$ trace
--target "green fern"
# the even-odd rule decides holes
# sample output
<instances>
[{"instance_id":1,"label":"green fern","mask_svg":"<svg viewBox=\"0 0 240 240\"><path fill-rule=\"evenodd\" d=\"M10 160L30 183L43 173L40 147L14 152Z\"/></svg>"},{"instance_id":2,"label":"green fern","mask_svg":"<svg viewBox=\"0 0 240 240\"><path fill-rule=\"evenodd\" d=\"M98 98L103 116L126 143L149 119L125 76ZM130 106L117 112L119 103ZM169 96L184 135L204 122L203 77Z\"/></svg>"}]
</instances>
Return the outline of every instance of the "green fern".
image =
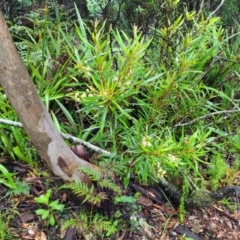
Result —
<instances>
[{"instance_id":1,"label":"green fern","mask_svg":"<svg viewBox=\"0 0 240 240\"><path fill-rule=\"evenodd\" d=\"M19 179L16 179L15 184L16 188L10 189L7 191L6 196L13 195L18 196L23 194L24 195L30 194L29 193L30 189L29 185L25 182L20 182Z\"/></svg>"},{"instance_id":2,"label":"green fern","mask_svg":"<svg viewBox=\"0 0 240 240\"><path fill-rule=\"evenodd\" d=\"M90 179L91 180L98 183L98 185L104 188L105 188L109 189L113 191L119 195L121 194L121 190L119 186L118 186L110 179L106 178L102 178L102 174L97 171L93 169L89 168L79 168L79 170L80 170L87 175Z\"/></svg>"},{"instance_id":3,"label":"green fern","mask_svg":"<svg viewBox=\"0 0 240 240\"><path fill-rule=\"evenodd\" d=\"M208 173L210 177L210 181L212 190L216 190L219 186L220 180L224 178L229 167L226 162L224 158L225 157L218 153L217 153L212 156L211 164L210 162Z\"/></svg>"},{"instance_id":4,"label":"green fern","mask_svg":"<svg viewBox=\"0 0 240 240\"><path fill-rule=\"evenodd\" d=\"M100 186L104 188L107 188L113 191L119 195L122 193L122 192L119 186L118 186L109 179L102 179L99 183Z\"/></svg>"},{"instance_id":5,"label":"green fern","mask_svg":"<svg viewBox=\"0 0 240 240\"><path fill-rule=\"evenodd\" d=\"M100 214L96 213L92 216L88 214L90 213L83 211L85 210L81 210L81 212L73 218L70 219L65 222L63 226L66 228L73 226L77 228L80 232L88 232L96 237L102 237L106 236L108 237L117 232L117 227L116 227L118 223L117 221L112 221L104 217Z\"/></svg>"},{"instance_id":6,"label":"green fern","mask_svg":"<svg viewBox=\"0 0 240 240\"><path fill-rule=\"evenodd\" d=\"M103 10L107 3L106 4L106 0L87 0L86 2L90 17L94 17L94 18L98 16L99 15L101 15Z\"/></svg>"},{"instance_id":7,"label":"green fern","mask_svg":"<svg viewBox=\"0 0 240 240\"><path fill-rule=\"evenodd\" d=\"M107 237L108 236L112 235L112 234L117 232L117 230L116 226L117 222L113 222L109 220L107 220L102 216L99 214L95 214L92 223L95 230L99 235L103 235L105 232Z\"/></svg>"},{"instance_id":8,"label":"green fern","mask_svg":"<svg viewBox=\"0 0 240 240\"><path fill-rule=\"evenodd\" d=\"M87 184L83 183L84 182L79 182L73 181L73 182L66 184L64 184L64 185L60 187L60 189L65 188L71 189L75 195L82 196L87 194L90 193L90 189L88 188Z\"/></svg>"},{"instance_id":9,"label":"green fern","mask_svg":"<svg viewBox=\"0 0 240 240\"><path fill-rule=\"evenodd\" d=\"M86 168L80 167L82 168L77 168L87 175L89 176L87 177L91 178L89 179L96 182L100 180L101 176L101 173L100 172L95 170L95 169L90 168Z\"/></svg>"},{"instance_id":10,"label":"green fern","mask_svg":"<svg viewBox=\"0 0 240 240\"><path fill-rule=\"evenodd\" d=\"M107 199L107 196L105 192L101 192L97 193L93 185L90 187L86 184L82 182L78 182L74 181L72 182L64 185L59 188L62 189L71 189L73 193L77 195L79 197L84 197L83 203L87 201L95 205L99 205L102 200ZM101 173L100 173L93 169L87 168L79 168L82 172L86 174L92 181L97 182L97 184L103 188L107 188L111 190L119 195L121 194L121 190L120 187L115 184L112 180L105 178L101 179Z\"/></svg>"},{"instance_id":11,"label":"green fern","mask_svg":"<svg viewBox=\"0 0 240 240\"><path fill-rule=\"evenodd\" d=\"M87 184L80 182L73 181L73 182L66 184L65 184L59 188L61 189L65 188L66 189L71 189L75 195L76 194L79 197L83 197L84 195L84 198L82 202L83 203L87 201L95 205L99 204L101 201L101 200L106 198L107 197L103 194L96 194L94 190L94 186L92 186L89 188Z\"/></svg>"},{"instance_id":12,"label":"green fern","mask_svg":"<svg viewBox=\"0 0 240 240\"><path fill-rule=\"evenodd\" d=\"M66 229L70 227L77 227L79 225L79 221L75 218L71 218L67 220L66 220L63 225L63 228Z\"/></svg>"}]
</instances>

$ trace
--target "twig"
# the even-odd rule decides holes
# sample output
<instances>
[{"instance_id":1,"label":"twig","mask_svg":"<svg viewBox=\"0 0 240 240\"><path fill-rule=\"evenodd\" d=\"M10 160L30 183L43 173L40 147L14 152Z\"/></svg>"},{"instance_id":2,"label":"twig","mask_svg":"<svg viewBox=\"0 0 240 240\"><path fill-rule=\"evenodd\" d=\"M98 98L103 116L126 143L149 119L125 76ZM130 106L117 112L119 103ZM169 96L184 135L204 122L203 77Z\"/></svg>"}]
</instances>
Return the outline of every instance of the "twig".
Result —
<instances>
[{"instance_id":1,"label":"twig","mask_svg":"<svg viewBox=\"0 0 240 240\"><path fill-rule=\"evenodd\" d=\"M212 116L222 114L226 114L224 113L228 114L230 113L239 112L240 114L240 110L225 110L223 111L219 111L211 113L205 115L192 120L193 121L190 121L186 123L179 123L174 125L173 128L185 126L192 124L193 124L193 123L198 121Z\"/></svg>"},{"instance_id":2,"label":"twig","mask_svg":"<svg viewBox=\"0 0 240 240\"><path fill-rule=\"evenodd\" d=\"M61 136L66 139L71 140L75 143L79 143L85 146L90 149L94 150L94 151L99 153L104 154L110 155L111 153L98 147L91 144L90 143L75 137L71 135L60 132ZM0 118L0 123L17 127L23 127L22 123L9 120L3 119Z\"/></svg>"},{"instance_id":3,"label":"twig","mask_svg":"<svg viewBox=\"0 0 240 240\"><path fill-rule=\"evenodd\" d=\"M1 119L0 118L0 123L2 123L8 125L19 127L22 127L22 123L9 120Z\"/></svg>"},{"instance_id":4,"label":"twig","mask_svg":"<svg viewBox=\"0 0 240 240\"><path fill-rule=\"evenodd\" d=\"M238 224L238 220L233 217L229 214L223 210L213 205L214 206L207 206L210 208L216 210L220 213L234 221L234 222Z\"/></svg>"},{"instance_id":5,"label":"twig","mask_svg":"<svg viewBox=\"0 0 240 240\"><path fill-rule=\"evenodd\" d=\"M221 2L215 10L211 13L209 15L207 19L208 20L217 12L224 3L225 0L222 0Z\"/></svg>"},{"instance_id":6,"label":"twig","mask_svg":"<svg viewBox=\"0 0 240 240\"><path fill-rule=\"evenodd\" d=\"M91 144L90 143L75 137L71 135L60 132L61 136L66 139L71 140L75 143L79 143L87 147L88 148L100 153L110 155L111 153L96 146Z\"/></svg>"}]
</instances>

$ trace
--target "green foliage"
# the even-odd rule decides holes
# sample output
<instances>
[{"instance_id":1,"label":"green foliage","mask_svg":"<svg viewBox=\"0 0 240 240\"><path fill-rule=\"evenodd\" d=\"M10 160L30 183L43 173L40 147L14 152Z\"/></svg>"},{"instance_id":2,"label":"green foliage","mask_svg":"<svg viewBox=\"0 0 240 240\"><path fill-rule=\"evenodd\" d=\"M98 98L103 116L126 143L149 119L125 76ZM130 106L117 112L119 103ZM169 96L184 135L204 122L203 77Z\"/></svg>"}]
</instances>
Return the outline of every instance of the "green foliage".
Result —
<instances>
[{"instance_id":1,"label":"green foliage","mask_svg":"<svg viewBox=\"0 0 240 240\"><path fill-rule=\"evenodd\" d=\"M97 213L92 216L89 217L89 213L87 212L83 209L79 214L75 214L75 218L69 218L71 219L65 221L64 225L64 229L70 226L75 227L77 228L80 233L86 235L84 236L100 237L100 239L104 239L104 237L115 236L112 234L116 234L119 230L118 226L119 222L117 220L113 221L108 219Z\"/></svg>"},{"instance_id":2,"label":"green foliage","mask_svg":"<svg viewBox=\"0 0 240 240\"><path fill-rule=\"evenodd\" d=\"M179 240L193 240L193 238L186 237L186 234L185 234L181 236L180 236Z\"/></svg>"},{"instance_id":3,"label":"green foliage","mask_svg":"<svg viewBox=\"0 0 240 240\"><path fill-rule=\"evenodd\" d=\"M133 196L125 196L127 195L118 196L114 197L114 204L119 205L117 204L123 205L126 209L130 218L129 220L131 225L138 225L138 227L142 224L137 223L137 220L141 221L142 220L137 218L139 217L137 217L141 211L142 207L138 205L137 201L139 197L139 195L141 194L137 193ZM116 212L115 215L118 215L118 212Z\"/></svg>"},{"instance_id":4,"label":"green foliage","mask_svg":"<svg viewBox=\"0 0 240 240\"><path fill-rule=\"evenodd\" d=\"M87 201L95 205L98 205L104 199L106 199L106 195L103 193L96 193L94 189L94 186L89 187L88 185L82 182L78 182L74 181L73 182L66 184L65 184L59 188L61 189L65 188L66 189L71 189L72 192L78 196L84 198L82 202L84 202L83 203Z\"/></svg>"},{"instance_id":5,"label":"green foliage","mask_svg":"<svg viewBox=\"0 0 240 240\"><path fill-rule=\"evenodd\" d=\"M218 163L207 157L216 152L223 156L226 154L225 145L233 155L237 155L238 147L237 141L230 142L227 138L227 134L231 134L234 139L236 134L232 126L234 119L230 116L226 121L223 116L224 110L239 110L237 101L239 68L238 59L233 47L228 44L229 37L221 26L221 19L215 17L208 19L186 10L179 15L178 10L178 1L169 1L164 10L168 20L159 20L159 26L155 31L151 38L143 36L139 29L135 26L130 34L107 27L105 22L96 21L90 25L86 25L78 12L76 26L71 26L66 22L61 22L62 13L58 12L57 24L50 18L46 8L43 16L44 21L36 19L34 31L27 31L30 41L21 41L18 46L27 65L40 94L51 114L55 124L59 130L68 132L90 142L94 142L103 148L109 148L117 157L104 157L104 161L120 174L126 187L132 177L137 177L140 182L144 183L157 182L159 178L170 178L183 170L193 173L193 183L202 188L205 182L203 172L208 171L211 187L216 188L223 176L224 166L214 178L211 171ZM77 183L74 187L80 195L86 193L89 200L92 193L86 186ZM95 173L89 174L91 180L101 182L102 187L111 188L111 181L99 181L99 175ZM89 5L93 6L97 2L89 1ZM143 6L139 5L138 11L143 11ZM145 4L150 8L150 1ZM99 197L94 202L101 201ZM169 15L171 11L175 14Z\"/></svg>"},{"instance_id":6,"label":"green foliage","mask_svg":"<svg viewBox=\"0 0 240 240\"><path fill-rule=\"evenodd\" d=\"M91 214L90 217L83 212L78 216L76 216L65 222L64 227L73 226L77 227L81 233L86 231L87 235L100 236L114 236L115 233L120 230L118 226L120 221L121 213L117 211L114 213L113 217L109 219L102 216L98 213ZM115 205L122 204L127 209L132 230L140 229L145 226L149 226L144 219L138 217L138 214L141 209L137 202L139 194L137 194L133 197L129 196L121 195L121 189L114 183L110 179L104 178L95 171L96 170L85 168L80 168L80 170L87 174L92 181L96 181L96 184L104 189L108 189L113 191L114 201ZM101 201L108 198L105 192L101 192L97 193L93 187L89 187L85 184L81 182L71 182L60 187L60 189L70 189L79 197L84 198L83 202L87 201L92 204L99 205Z\"/></svg>"},{"instance_id":7,"label":"green foliage","mask_svg":"<svg viewBox=\"0 0 240 240\"><path fill-rule=\"evenodd\" d=\"M126 34L118 32L111 31L114 35L116 48L115 46L112 50L109 36L106 38L104 31L104 24L99 28L99 23L95 22L94 27L94 31L89 33L91 37L91 41L88 37L80 18L79 19L81 28L75 27L81 42L80 51L74 51L73 59L76 63L76 67L75 74L81 74L82 81L79 84L79 97L76 99L76 92L73 97L74 97L75 101L83 103L82 114L92 122L91 129L95 128L99 128L98 134L96 136L102 135L106 127L115 134L114 132L113 125L120 124L126 127L129 126L130 122L134 118L128 113L132 112L130 105L130 98L140 91L141 81L134 86L134 90L128 87L135 83L134 78L138 78L137 75L141 73L143 69L140 59L142 58L145 51L150 42L144 43L137 34L137 28L134 29L134 39L129 38ZM98 119L98 121L94 121L94 119ZM105 125L109 122L109 126Z\"/></svg>"},{"instance_id":8,"label":"green foliage","mask_svg":"<svg viewBox=\"0 0 240 240\"><path fill-rule=\"evenodd\" d=\"M12 177L16 174L14 173L10 173L1 163L0 165L0 172L3 174L0 174L0 183L7 187L8 189L6 193L6 196L13 195L18 196L23 194L25 195L29 194L30 189L29 185L25 182L20 181L17 177L17 179L15 179Z\"/></svg>"},{"instance_id":9,"label":"green foliage","mask_svg":"<svg viewBox=\"0 0 240 240\"><path fill-rule=\"evenodd\" d=\"M116 185L112 180L106 178L102 179L102 180L98 182L99 186L101 186L103 188L109 189L116 193L118 195L120 195L122 192L119 186Z\"/></svg>"},{"instance_id":10,"label":"green foliage","mask_svg":"<svg viewBox=\"0 0 240 240\"><path fill-rule=\"evenodd\" d=\"M176 177L183 186L183 194L180 205L180 220L183 221L185 211L184 204L189 191L188 180L197 189L215 188L231 183L239 168L239 161L230 164L226 163L226 156L230 155L235 159L239 158L239 120L239 41L238 37L227 34L219 17L213 17L208 19L196 12L180 11L178 7L179 1L165 1L164 5L151 1L126 1L122 5L118 1L104 2L88 0L87 4L91 17L101 19L100 15L111 9L121 21L119 25L113 20L113 27L106 22L97 21L85 23L77 10L77 20L74 25L62 20L65 15L56 8L56 19L52 19L47 8L34 18L34 28L19 29L21 35L16 44L41 97L48 109L58 130L69 133L95 144L114 153L110 156L103 156L99 161L105 163L104 172L101 174L91 169L80 169L95 183L104 190L106 188L113 191L116 203L125 204L131 209L134 223L137 216L135 197L121 196L121 190L105 172L115 172L122 178L125 188L133 178L146 185L164 178L172 182ZM1 147L13 158L17 157L25 161L32 159L26 150L26 141L21 140L22 132L18 133L15 128L1 127ZM61 187L71 189L76 195L93 204L98 204L108 196L103 192L97 193L94 189L81 182L72 182ZM3 103L3 116L9 116L9 107L6 103L6 98L3 94L0 99ZM156 17L154 22L148 21L147 26L142 24L150 15ZM42 216L48 218L51 210L39 211ZM128 31L131 24L138 22L141 29L134 25L132 31ZM125 26L127 31L115 29L114 26ZM88 218L85 229L89 229L90 222ZM130 19L125 18L131 8ZM182 177L183 172L188 174L188 178ZM103 232L107 229L101 226Z\"/></svg>"},{"instance_id":11,"label":"green foliage","mask_svg":"<svg viewBox=\"0 0 240 240\"><path fill-rule=\"evenodd\" d=\"M114 199L114 204L119 205L123 205L126 210L128 217L128 223L130 224L132 232L133 231L140 230L140 231L143 229L152 228L146 221L145 219L141 217L142 207L137 203L140 193L137 193L133 196L128 196L124 195L120 196L116 196ZM114 216L120 218L118 217L123 216L123 214L118 211L116 212L115 212Z\"/></svg>"},{"instance_id":12,"label":"green foliage","mask_svg":"<svg viewBox=\"0 0 240 240\"><path fill-rule=\"evenodd\" d=\"M15 25L10 26L16 45L36 87L52 118L57 129L74 135L112 152L112 156L101 156L99 162L103 170L101 174L93 169L80 168L95 183L91 187L81 182L73 182L63 185L60 189L70 189L85 202L98 205L108 197L104 190L109 189L115 204L125 206L128 216L116 211L110 219L98 214L83 210L65 222L65 227L74 226L87 238L94 237L104 239L109 236L116 238L115 234L130 223L131 230L140 230L148 225L139 215L140 208L137 202L138 196L126 196L114 182L114 173L118 174L126 188L133 178L144 184L156 183L161 179L178 182L182 192L179 210L179 218L182 223L185 215L185 201L189 198L190 182L194 187L192 197L195 205L202 205L196 200L206 196L205 203L210 203L208 188L214 190L220 186L231 185L239 170L240 163L239 98L240 83L239 50L240 41L239 34L232 35L222 27L222 21L229 22L231 18L229 12L235 12L232 6L237 6L236 1L232 0L223 8L224 18L213 17L208 19L201 13L179 9L180 1L104 1L86 0L89 18L100 20L93 22L84 22L76 7L77 22L69 21L67 13L63 12L60 7L52 5L36 12L31 12L26 17L34 27ZM0 139L1 157L9 156L13 159L19 159L35 167L36 152L27 147L29 141L23 130L0 124ZM55 226L55 215L62 211L65 206L57 200L51 201L51 189L46 194L35 198L36 202L43 206L35 212L50 225ZM15 178L0 164L0 182L9 188L7 195L28 193L29 186ZM0 114L2 118L15 120L16 116L1 89L0 98ZM22 1L23 6L27 6L32 1ZM108 16L108 20L101 22L102 16ZM94 188L96 184L102 191L97 192ZM127 217L127 224L121 221ZM50 16L53 10L55 17ZM125 29L115 29L120 26Z\"/></svg>"},{"instance_id":13,"label":"green foliage","mask_svg":"<svg viewBox=\"0 0 240 240\"><path fill-rule=\"evenodd\" d=\"M15 174L10 173L1 163L0 165L0 170L2 174L0 176L0 183L5 185L7 187L11 189L16 189L17 187L15 182L12 176L13 175Z\"/></svg>"},{"instance_id":14,"label":"green foliage","mask_svg":"<svg viewBox=\"0 0 240 240\"><path fill-rule=\"evenodd\" d=\"M134 196L134 197L122 195L123 196L115 197L115 200L114 198L115 203L125 203L136 204L138 197L138 195Z\"/></svg>"},{"instance_id":15,"label":"green foliage","mask_svg":"<svg viewBox=\"0 0 240 240\"><path fill-rule=\"evenodd\" d=\"M5 124L0 124L0 143L1 155L2 157L6 157L10 156L13 160L19 159L27 163L31 166L35 165L34 164L34 160L36 160L36 150L32 150L34 149L30 147L28 147L29 139L26 135L22 129L11 126L9 126ZM16 114L10 104L6 97L6 96L1 90L0 92L0 118L2 118L6 120L16 120Z\"/></svg>"},{"instance_id":16,"label":"green foliage","mask_svg":"<svg viewBox=\"0 0 240 240\"><path fill-rule=\"evenodd\" d=\"M10 214L7 212L1 211L0 214L0 236L1 240L10 240L14 239L15 236L12 233L11 235L11 231L12 229L8 226L10 218L11 218L11 214Z\"/></svg>"},{"instance_id":17,"label":"green foliage","mask_svg":"<svg viewBox=\"0 0 240 240\"><path fill-rule=\"evenodd\" d=\"M140 230L141 232L141 229L147 229L154 228L148 224L145 219L139 216L132 215L130 218L131 222L130 220L132 230Z\"/></svg>"},{"instance_id":18,"label":"green foliage","mask_svg":"<svg viewBox=\"0 0 240 240\"><path fill-rule=\"evenodd\" d=\"M78 182L74 181L73 182L65 184L60 187L60 189L70 189L74 192L73 193L80 197L84 197L83 203L87 201L95 205L99 205L102 200L107 199L107 197L106 193L102 192L97 193L93 185L90 187L86 184L82 182ZM80 170L86 174L93 181L97 182L98 185L104 189L105 188L111 190L115 193L119 195L121 194L121 189L111 180L107 178L102 178L101 174L95 170L94 169L86 168L80 168Z\"/></svg>"},{"instance_id":19,"label":"green foliage","mask_svg":"<svg viewBox=\"0 0 240 240\"><path fill-rule=\"evenodd\" d=\"M224 199L220 201L220 203L227 207L230 211L236 211L238 207L236 202L231 200L233 199L231 198L226 198L228 199Z\"/></svg>"},{"instance_id":20,"label":"green foliage","mask_svg":"<svg viewBox=\"0 0 240 240\"><path fill-rule=\"evenodd\" d=\"M207 144L207 139L211 132L206 132L203 130L198 130L190 136L187 136L183 133L179 139L172 135L171 131L166 129L161 131L158 130L158 136L155 130L145 129L142 123L137 130L135 125L135 132L129 131L124 137L126 146L130 146L126 153L131 153L130 157L134 154L136 156L130 165L135 168L138 176L141 181L146 182L151 179L155 181L159 178L163 178L167 172L170 174L176 172L180 168L188 168L193 170L195 175L199 177L202 177L198 167L200 163L207 164L201 159L207 152L205 148Z\"/></svg>"},{"instance_id":21,"label":"green foliage","mask_svg":"<svg viewBox=\"0 0 240 240\"><path fill-rule=\"evenodd\" d=\"M101 178L101 173L98 171L94 169L88 168L79 168L79 171L80 169L83 173L87 174L90 179L91 180L96 182L100 180Z\"/></svg>"},{"instance_id":22,"label":"green foliage","mask_svg":"<svg viewBox=\"0 0 240 240\"><path fill-rule=\"evenodd\" d=\"M29 70L30 75L38 90L40 96L51 113L53 119L56 127L60 130L67 132L74 130L74 136L78 135L81 122L81 118L73 118L72 113L69 111L79 109L77 105L72 104L67 94L71 95L71 91L75 90L76 84L69 69L72 63L69 60L68 53L61 33L62 29L68 29L71 31L73 25L66 21L60 21L65 18L66 12L60 11L62 9L57 7L59 6L53 4L51 7L54 11L57 19L53 19L50 14L50 10L47 6L41 11L35 13L34 17L30 16L35 27L31 28L26 26L14 26L9 29L13 32L13 36L17 39L16 44L18 50ZM60 108L64 117L70 122L70 126L66 126L62 127L55 114ZM71 34L71 39L68 40L73 44L75 40L75 36ZM76 116L80 116L77 112Z\"/></svg>"},{"instance_id":23,"label":"green foliage","mask_svg":"<svg viewBox=\"0 0 240 240\"><path fill-rule=\"evenodd\" d=\"M94 18L102 14L104 8L108 3L108 1L106 0L86 0L87 9L88 9L90 17L93 17Z\"/></svg>"},{"instance_id":24,"label":"green foliage","mask_svg":"<svg viewBox=\"0 0 240 240\"><path fill-rule=\"evenodd\" d=\"M139 212L141 211L141 207L137 204L137 200L140 194L136 194L136 195L132 197L123 195L124 196L117 196L114 198L114 202L116 205L123 204L128 214L123 214L118 211L114 212L110 218L103 217L101 214L97 213L91 211L90 215L82 209L78 215L74 214L75 217L68 220L64 222L64 229L70 226L75 227L79 230L79 232L85 236L101 237L102 240L104 237L108 237L115 238L115 234L123 229L125 229L130 225L132 231L141 230L142 228L146 229L147 228L151 228L143 218L139 216ZM123 222L122 217L124 217L125 219ZM126 216L128 220L126 220Z\"/></svg>"},{"instance_id":25,"label":"green foliage","mask_svg":"<svg viewBox=\"0 0 240 240\"><path fill-rule=\"evenodd\" d=\"M235 0L229 0L227 3L223 4L221 14L223 21L226 25L231 25L233 23L233 19L238 19L239 16L238 15L240 8L239 1ZM219 3L221 2L219 1L218 1Z\"/></svg>"},{"instance_id":26,"label":"green foliage","mask_svg":"<svg viewBox=\"0 0 240 240\"><path fill-rule=\"evenodd\" d=\"M125 148L125 154L121 160L125 165L130 162L130 168L124 170L124 182L127 186L132 170L144 184L150 180L157 181L158 176L169 175L181 167L193 170L195 176L200 177L199 185L203 184L203 178L198 165L209 165L202 159L215 148L214 144L216 129L221 128L221 117L216 117L213 126L204 127L202 122L198 121L190 126L179 128L179 123L184 122L188 119L196 119L202 116L206 116L211 111L218 111L228 106L237 106L232 99L235 95L228 96L229 92L225 93L214 88L222 85L227 75L232 73L232 69L237 65L227 60L230 55L226 55L222 68L216 71L217 62L220 54L224 54L223 30L219 26L219 18L214 18L207 20L203 18L197 22L195 13L186 12L174 20L172 24L157 30L157 34L151 41L144 41L137 29L133 29L133 38L129 38L126 34L110 29L107 36L104 32L104 23L101 27L97 21L93 26L93 31L85 25L79 15L79 26L75 28L82 44L74 50L69 42L69 51L75 64L75 78L79 83L79 94L73 96L76 101L83 104L81 112L84 119L91 123L91 127L84 131L88 132L94 129L95 133L91 140L96 141L102 146L108 146L111 141L114 152ZM214 103L215 99L222 99L224 106ZM214 69L215 77L211 77ZM188 26L192 27L190 32ZM108 37L112 35L112 40Z\"/></svg>"},{"instance_id":27,"label":"green foliage","mask_svg":"<svg viewBox=\"0 0 240 240\"><path fill-rule=\"evenodd\" d=\"M214 154L211 158L212 158L211 163L209 166L208 174L210 177L210 181L212 188L212 190L216 190L218 188L220 180L223 179L227 172L229 168L229 167L226 162L226 161L223 156L217 153L218 154Z\"/></svg>"},{"instance_id":28,"label":"green foliage","mask_svg":"<svg viewBox=\"0 0 240 240\"><path fill-rule=\"evenodd\" d=\"M44 207L45 208L40 208L36 210L36 214L40 215L43 220L45 220L46 219L48 224L49 224L52 226L54 226L56 222L55 219L54 215L58 212L62 212L65 206L62 204L60 204L58 200L52 201L50 201L51 193L52 191L49 189L45 195L40 195L39 197L35 197L34 200L38 203L43 205Z\"/></svg>"},{"instance_id":29,"label":"green foliage","mask_svg":"<svg viewBox=\"0 0 240 240\"><path fill-rule=\"evenodd\" d=\"M0 127L0 145L2 150L3 148L2 156L9 156L13 159L19 159L27 163L32 167L36 165L36 161L35 161L37 157L36 154L36 150L29 146L29 139L23 131L22 129L11 126L9 126L1 124Z\"/></svg>"},{"instance_id":30,"label":"green foliage","mask_svg":"<svg viewBox=\"0 0 240 240\"><path fill-rule=\"evenodd\" d=\"M21 194L25 195L29 195L30 189L30 185L25 182L21 181L18 179L16 179L15 182L14 181L16 187L15 188L11 188L7 191L6 196L12 195L16 196L23 195Z\"/></svg>"},{"instance_id":31,"label":"green foliage","mask_svg":"<svg viewBox=\"0 0 240 240\"><path fill-rule=\"evenodd\" d=\"M182 189L182 193L180 201L179 210L179 218L181 223L185 222L184 221L185 214L186 212L185 205L185 201L189 194L189 183L186 176L185 175L184 173L183 182Z\"/></svg>"}]
</instances>

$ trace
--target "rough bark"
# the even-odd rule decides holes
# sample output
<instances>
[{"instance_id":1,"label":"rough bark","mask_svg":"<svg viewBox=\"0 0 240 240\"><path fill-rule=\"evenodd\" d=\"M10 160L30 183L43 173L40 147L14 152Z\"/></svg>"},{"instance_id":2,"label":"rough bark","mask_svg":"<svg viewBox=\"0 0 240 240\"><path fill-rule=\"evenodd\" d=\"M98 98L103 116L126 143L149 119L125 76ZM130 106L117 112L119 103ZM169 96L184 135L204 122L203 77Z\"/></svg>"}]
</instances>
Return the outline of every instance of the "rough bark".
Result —
<instances>
[{"instance_id":1,"label":"rough bark","mask_svg":"<svg viewBox=\"0 0 240 240\"><path fill-rule=\"evenodd\" d=\"M99 169L99 168L76 156L65 143L53 123L50 116L40 98L38 95L34 85L30 78L28 72L15 47L12 39L2 14L0 10L0 82L12 106L15 110L26 132L35 146L39 154L44 160L51 171L56 175L67 181L78 180L90 183L89 179L82 173L75 168L84 167Z\"/></svg>"}]
</instances>

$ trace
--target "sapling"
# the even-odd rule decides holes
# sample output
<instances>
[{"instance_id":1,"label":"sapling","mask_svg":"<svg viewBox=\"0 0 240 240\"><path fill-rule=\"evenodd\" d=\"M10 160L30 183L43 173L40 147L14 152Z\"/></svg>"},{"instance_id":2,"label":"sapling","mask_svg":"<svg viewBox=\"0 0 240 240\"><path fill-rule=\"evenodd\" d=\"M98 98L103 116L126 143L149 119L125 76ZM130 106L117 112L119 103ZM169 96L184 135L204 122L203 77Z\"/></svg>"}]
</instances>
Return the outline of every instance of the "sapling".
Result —
<instances>
[{"instance_id":1,"label":"sapling","mask_svg":"<svg viewBox=\"0 0 240 240\"><path fill-rule=\"evenodd\" d=\"M60 204L58 200L57 200L50 202L51 190L49 189L45 195L40 195L39 197L35 197L34 199L36 202L45 206L45 208L40 208L36 210L36 214L41 216L42 219L48 219L47 223L54 227L55 223L55 218L54 216L57 211L62 212L65 206L63 205L65 204Z\"/></svg>"}]
</instances>

